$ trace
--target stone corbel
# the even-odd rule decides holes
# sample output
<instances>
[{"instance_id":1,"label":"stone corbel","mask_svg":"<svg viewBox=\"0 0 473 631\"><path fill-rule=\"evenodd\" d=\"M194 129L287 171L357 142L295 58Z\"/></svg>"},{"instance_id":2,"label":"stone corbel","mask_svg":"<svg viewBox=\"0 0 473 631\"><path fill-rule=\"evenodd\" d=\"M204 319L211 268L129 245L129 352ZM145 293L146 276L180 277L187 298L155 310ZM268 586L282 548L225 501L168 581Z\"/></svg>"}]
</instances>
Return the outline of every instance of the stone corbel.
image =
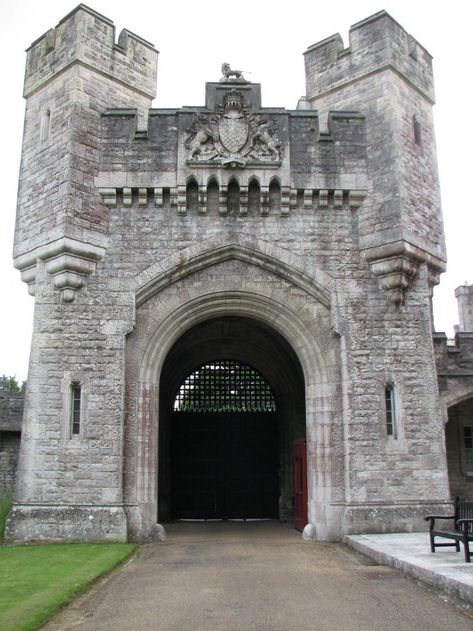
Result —
<instances>
[{"instance_id":1,"label":"stone corbel","mask_svg":"<svg viewBox=\"0 0 473 631\"><path fill-rule=\"evenodd\" d=\"M365 256L370 266L371 271L378 277L381 288L387 292L390 301L398 306L403 304L405 293L411 286L418 274L419 268L422 264L426 264L428 268L429 280L430 285L437 284L439 274L445 270L445 263L418 247L404 240L375 247L365 250Z\"/></svg>"},{"instance_id":2,"label":"stone corbel","mask_svg":"<svg viewBox=\"0 0 473 631\"><path fill-rule=\"evenodd\" d=\"M29 293L34 296L35 288L37 262L41 260L45 263L46 272L53 277L55 287L60 290L63 302L69 303L74 301L75 293L85 285L87 276L95 272L97 261L101 260L105 253L105 248L65 237L39 247L26 254L16 257L14 263L15 267L20 270L22 280L28 284Z\"/></svg>"}]
</instances>

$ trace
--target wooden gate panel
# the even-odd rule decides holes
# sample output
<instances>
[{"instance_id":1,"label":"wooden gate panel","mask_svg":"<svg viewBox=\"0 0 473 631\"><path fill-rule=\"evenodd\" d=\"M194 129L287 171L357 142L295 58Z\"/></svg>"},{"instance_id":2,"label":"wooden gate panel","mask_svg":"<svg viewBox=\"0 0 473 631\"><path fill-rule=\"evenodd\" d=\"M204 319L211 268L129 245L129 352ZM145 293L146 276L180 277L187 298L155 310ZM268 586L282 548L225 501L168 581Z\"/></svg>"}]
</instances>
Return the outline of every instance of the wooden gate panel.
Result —
<instances>
[{"instance_id":1,"label":"wooden gate panel","mask_svg":"<svg viewBox=\"0 0 473 631\"><path fill-rule=\"evenodd\" d=\"M307 467L306 442L303 438L293 442L293 461L294 483L294 525L296 529L301 530L305 527L308 522L308 514Z\"/></svg>"},{"instance_id":2,"label":"wooden gate panel","mask_svg":"<svg viewBox=\"0 0 473 631\"><path fill-rule=\"evenodd\" d=\"M278 479L277 418L275 413L227 413L223 414L183 413L173 413L172 446L172 483L171 494L172 516L176 518L203 519L240 519L278 517Z\"/></svg>"}]
</instances>

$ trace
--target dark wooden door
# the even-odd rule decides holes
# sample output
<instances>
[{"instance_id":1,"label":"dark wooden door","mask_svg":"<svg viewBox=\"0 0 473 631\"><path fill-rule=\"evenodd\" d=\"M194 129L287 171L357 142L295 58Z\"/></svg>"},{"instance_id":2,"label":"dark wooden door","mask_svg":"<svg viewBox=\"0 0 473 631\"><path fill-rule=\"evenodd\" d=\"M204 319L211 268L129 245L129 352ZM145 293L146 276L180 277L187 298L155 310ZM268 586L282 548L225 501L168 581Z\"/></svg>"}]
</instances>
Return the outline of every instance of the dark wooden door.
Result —
<instances>
[{"instance_id":1,"label":"dark wooden door","mask_svg":"<svg viewBox=\"0 0 473 631\"><path fill-rule=\"evenodd\" d=\"M171 494L172 514L173 518L206 519L240 519L278 517L278 462L277 419L274 413L179 413L172 414L172 473Z\"/></svg>"},{"instance_id":2,"label":"dark wooden door","mask_svg":"<svg viewBox=\"0 0 473 631\"><path fill-rule=\"evenodd\" d=\"M305 527L308 522L308 516L307 505L308 501L307 484L307 466L306 443L305 439L298 439L293 444L293 459L294 481L294 525L296 529L301 530Z\"/></svg>"}]
</instances>

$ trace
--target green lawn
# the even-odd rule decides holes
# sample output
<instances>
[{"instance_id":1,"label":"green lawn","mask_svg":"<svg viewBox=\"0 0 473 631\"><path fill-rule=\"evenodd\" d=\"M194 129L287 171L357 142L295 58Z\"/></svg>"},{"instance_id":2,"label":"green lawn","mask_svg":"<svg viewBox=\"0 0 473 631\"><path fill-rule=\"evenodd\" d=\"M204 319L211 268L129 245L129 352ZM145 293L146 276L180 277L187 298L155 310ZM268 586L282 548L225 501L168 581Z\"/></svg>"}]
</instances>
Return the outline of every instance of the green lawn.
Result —
<instances>
[{"instance_id":1,"label":"green lawn","mask_svg":"<svg viewBox=\"0 0 473 631\"><path fill-rule=\"evenodd\" d=\"M0 545L0 630L5 631L24 631L37 629L55 610L81 593L98 577L106 573L123 561L134 552L137 546L133 544L105 543L90 544L82 543L56 544L6 547Z\"/></svg>"}]
</instances>

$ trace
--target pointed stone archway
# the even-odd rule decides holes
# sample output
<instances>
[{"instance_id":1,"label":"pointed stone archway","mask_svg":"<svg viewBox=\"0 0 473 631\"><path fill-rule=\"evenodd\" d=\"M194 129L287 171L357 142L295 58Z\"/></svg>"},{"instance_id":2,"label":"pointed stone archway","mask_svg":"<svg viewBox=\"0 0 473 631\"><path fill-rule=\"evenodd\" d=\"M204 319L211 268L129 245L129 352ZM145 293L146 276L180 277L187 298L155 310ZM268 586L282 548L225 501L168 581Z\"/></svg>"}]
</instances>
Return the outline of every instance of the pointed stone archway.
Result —
<instances>
[{"instance_id":1,"label":"pointed stone archway","mask_svg":"<svg viewBox=\"0 0 473 631\"><path fill-rule=\"evenodd\" d=\"M299 400L305 408L305 428L308 456L308 512L313 531L319 539L337 539L340 535L340 508L332 499L342 499L343 489L332 484L331 473L334 466L342 469L343 461L339 456L336 465L331 461L334 455L333 443L342 441L343 428L341 423L333 425L339 411L336 406L338 381L337 366L337 340L333 338L327 306L300 290L294 291L289 305L288 295L289 283L260 270L260 274L266 276L264 283L259 281L260 292L221 288L222 279L229 279L229 269L222 274L221 265L204 271L207 282L212 274L214 282L208 283L214 291L203 294L198 271L193 277L169 285L143 303L137 310L136 328L128 339L127 392L131 405L125 428L124 485L130 537L138 539L152 538L157 523L169 517L165 503L160 502L160 489L166 489L160 470L160 430L165 421L160 402L166 400L164 365L173 348L192 329L207 322L231 318L254 322L259 329L269 331L271 338L283 340L299 364L304 386ZM280 517L284 518L290 511L280 506ZM223 266L233 267L235 263L228 259ZM279 505L289 504L289 500L282 497ZM268 285L268 274L272 278L273 286ZM276 282L282 286L280 293L276 288ZM287 467L285 475L291 475Z\"/></svg>"}]
</instances>

